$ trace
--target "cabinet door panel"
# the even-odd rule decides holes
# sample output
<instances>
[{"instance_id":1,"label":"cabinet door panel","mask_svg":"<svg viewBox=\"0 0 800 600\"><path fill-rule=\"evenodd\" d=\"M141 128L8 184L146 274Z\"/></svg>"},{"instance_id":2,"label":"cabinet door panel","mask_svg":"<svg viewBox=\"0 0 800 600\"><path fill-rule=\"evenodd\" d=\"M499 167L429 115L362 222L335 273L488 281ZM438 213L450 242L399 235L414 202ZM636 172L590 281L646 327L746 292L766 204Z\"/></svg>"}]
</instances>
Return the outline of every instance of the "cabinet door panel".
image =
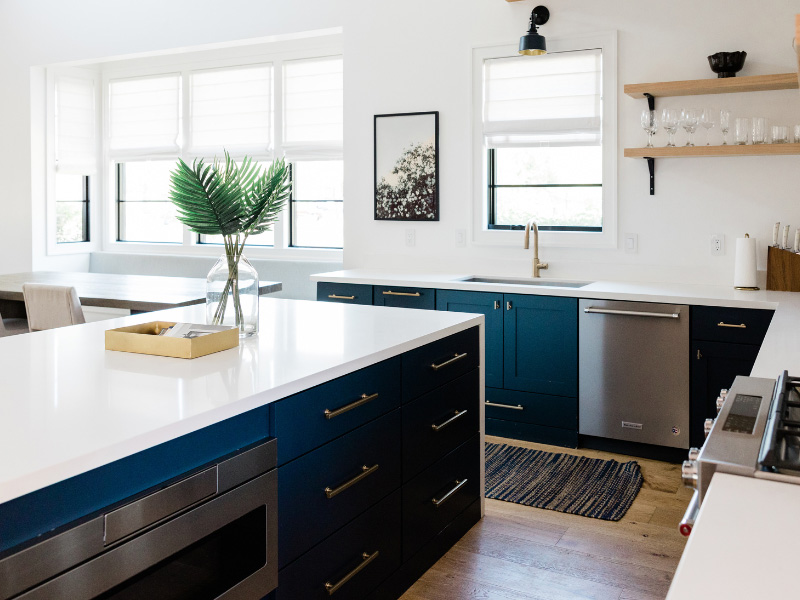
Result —
<instances>
[{"instance_id":1,"label":"cabinet door panel","mask_svg":"<svg viewBox=\"0 0 800 600\"><path fill-rule=\"evenodd\" d=\"M435 309L435 290L433 289L392 286L375 286L373 289L373 304L377 306L384 306L433 310Z\"/></svg>"},{"instance_id":2,"label":"cabinet door panel","mask_svg":"<svg viewBox=\"0 0 800 600\"><path fill-rule=\"evenodd\" d=\"M714 418L716 414L716 400L722 388L729 389L737 375L749 375L755 362L760 347L756 345L694 341L692 344L690 408L690 444L697 448L704 442L703 423L706 418Z\"/></svg>"},{"instance_id":3,"label":"cabinet door panel","mask_svg":"<svg viewBox=\"0 0 800 600\"><path fill-rule=\"evenodd\" d=\"M503 387L507 389L573 397L577 395L577 299L569 298L507 294L503 297L506 303L504 313L504 374Z\"/></svg>"},{"instance_id":4,"label":"cabinet door panel","mask_svg":"<svg viewBox=\"0 0 800 600\"><path fill-rule=\"evenodd\" d=\"M503 295L498 293L445 290L437 290L436 301L436 310L481 314L485 315L485 385L491 387L503 387Z\"/></svg>"},{"instance_id":5,"label":"cabinet door panel","mask_svg":"<svg viewBox=\"0 0 800 600\"><path fill-rule=\"evenodd\" d=\"M317 282L317 300L320 301L367 305L371 305L373 292L371 285L339 283L331 282Z\"/></svg>"}]
</instances>

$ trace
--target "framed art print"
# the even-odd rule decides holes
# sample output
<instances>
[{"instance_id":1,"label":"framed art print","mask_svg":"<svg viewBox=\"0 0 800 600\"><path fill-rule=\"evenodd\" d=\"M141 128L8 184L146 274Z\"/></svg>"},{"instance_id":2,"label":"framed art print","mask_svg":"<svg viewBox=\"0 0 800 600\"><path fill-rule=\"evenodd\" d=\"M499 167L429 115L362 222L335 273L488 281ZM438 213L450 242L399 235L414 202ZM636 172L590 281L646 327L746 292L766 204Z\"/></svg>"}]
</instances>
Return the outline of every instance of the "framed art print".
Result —
<instances>
[{"instance_id":1,"label":"framed art print","mask_svg":"<svg viewBox=\"0 0 800 600\"><path fill-rule=\"evenodd\" d=\"M427 112L374 115L375 187L374 220L423 221L439 221L438 164L438 111Z\"/></svg>"}]
</instances>

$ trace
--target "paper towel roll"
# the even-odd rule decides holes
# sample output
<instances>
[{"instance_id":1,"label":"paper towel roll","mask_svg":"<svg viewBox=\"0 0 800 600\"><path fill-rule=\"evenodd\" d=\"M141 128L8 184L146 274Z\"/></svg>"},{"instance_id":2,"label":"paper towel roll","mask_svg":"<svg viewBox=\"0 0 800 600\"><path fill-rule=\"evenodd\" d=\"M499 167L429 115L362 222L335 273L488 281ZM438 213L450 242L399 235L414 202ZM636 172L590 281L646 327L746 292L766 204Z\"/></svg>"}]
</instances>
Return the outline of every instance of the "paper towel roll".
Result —
<instances>
[{"instance_id":1,"label":"paper towel roll","mask_svg":"<svg viewBox=\"0 0 800 600\"><path fill-rule=\"evenodd\" d=\"M757 285L757 258L756 251L757 247L755 238L746 237L744 238L737 238L736 243L735 268L734 279L734 287L739 288L755 288Z\"/></svg>"}]
</instances>

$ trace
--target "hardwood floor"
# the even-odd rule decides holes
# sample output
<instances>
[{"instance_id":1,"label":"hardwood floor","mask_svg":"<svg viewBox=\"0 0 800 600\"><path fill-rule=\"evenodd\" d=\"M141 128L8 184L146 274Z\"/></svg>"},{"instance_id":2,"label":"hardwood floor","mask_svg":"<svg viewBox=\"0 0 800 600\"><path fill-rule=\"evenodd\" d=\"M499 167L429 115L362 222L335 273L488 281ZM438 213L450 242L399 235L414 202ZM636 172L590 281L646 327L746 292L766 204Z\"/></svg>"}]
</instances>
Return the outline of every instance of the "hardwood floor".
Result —
<instances>
[{"instance_id":1,"label":"hardwood floor","mask_svg":"<svg viewBox=\"0 0 800 600\"><path fill-rule=\"evenodd\" d=\"M586 599L611 600L657 600L665 597L685 543L676 528L693 493L680 482L680 465L636 458L643 472L644 483L634 503L620 522L611 522L486 499L486 516L474 527L412 587L402 596L402 600L563 600ZM632 457L585 449L574 450L513 440L514 445L599 458L627 461ZM489 442L506 443L510 440L486 436Z\"/></svg>"}]
</instances>

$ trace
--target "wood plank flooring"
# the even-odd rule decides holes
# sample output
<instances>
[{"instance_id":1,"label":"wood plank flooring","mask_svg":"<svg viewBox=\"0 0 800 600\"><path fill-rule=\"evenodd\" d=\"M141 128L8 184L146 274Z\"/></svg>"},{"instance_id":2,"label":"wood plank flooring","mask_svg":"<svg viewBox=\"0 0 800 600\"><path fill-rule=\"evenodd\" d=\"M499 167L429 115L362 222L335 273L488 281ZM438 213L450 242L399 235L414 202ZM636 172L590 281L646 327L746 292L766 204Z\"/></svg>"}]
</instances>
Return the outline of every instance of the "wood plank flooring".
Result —
<instances>
[{"instance_id":1,"label":"wood plank flooring","mask_svg":"<svg viewBox=\"0 0 800 600\"><path fill-rule=\"evenodd\" d=\"M680 482L680 465L636 458L643 472L644 483L634 503L620 522L611 522L486 499L486 516L474 527L412 587L403 595L401 600L567 600L586 599L609 600L660 600L665 597L685 543L676 528L693 493ZM585 449L576 450L487 436L487 442L505 443L554 452L563 452L590 457L626 461L632 457Z\"/></svg>"}]
</instances>

